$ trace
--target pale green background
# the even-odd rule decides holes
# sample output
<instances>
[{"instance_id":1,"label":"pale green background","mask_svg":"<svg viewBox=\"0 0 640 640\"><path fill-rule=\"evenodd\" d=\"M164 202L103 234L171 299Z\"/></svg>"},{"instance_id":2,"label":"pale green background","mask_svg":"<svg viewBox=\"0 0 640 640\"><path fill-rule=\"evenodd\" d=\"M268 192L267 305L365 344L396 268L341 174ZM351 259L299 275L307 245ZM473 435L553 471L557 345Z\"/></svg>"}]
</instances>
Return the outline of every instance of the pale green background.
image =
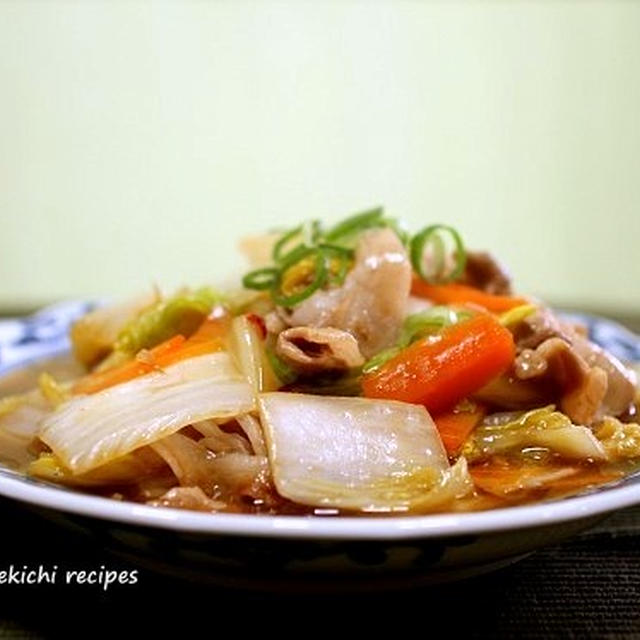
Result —
<instances>
[{"instance_id":1,"label":"pale green background","mask_svg":"<svg viewBox=\"0 0 640 640\"><path fill-rule=\"evenodd\" d=\"M640 4L631 2L255 2L0 2L0 304L6 308L40 303L71 296L126 294L155 282L169 284L213 282L240 265L233 243L243 233L312 216L336 217L380 202L416 227L438 220L457 225L472 246L491 247L510 264L520 289L571 305L640 313L638 240L640 229Z\"/></svg>"}]
</instances>

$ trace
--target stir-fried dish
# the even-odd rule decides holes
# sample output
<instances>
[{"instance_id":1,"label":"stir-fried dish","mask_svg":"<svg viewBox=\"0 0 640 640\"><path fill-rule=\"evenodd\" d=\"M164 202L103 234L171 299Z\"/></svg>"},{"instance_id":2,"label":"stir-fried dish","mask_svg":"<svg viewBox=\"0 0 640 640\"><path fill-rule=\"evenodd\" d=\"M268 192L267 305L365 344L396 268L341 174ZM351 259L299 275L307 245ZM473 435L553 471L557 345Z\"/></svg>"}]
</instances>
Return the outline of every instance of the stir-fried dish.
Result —
<instances>
[{"instance_id":1,"label":"stir-fried dish","mask_svg":"<svg viewBox=\"0 0 640 640\"><path fill-rule=\"evenodd\" d=\"M632 369L589 340L583 328L567 321L536 300L512 293L509 275L490 254L469 250L455 229L436 223L413 235L376 208L328 227L315 220L285 231L249 238L240 243L251 264L236 290L185 289L169 296L154 293L117 306L98 308L79 320L70 331L74 355L87 371L75 380L60 380L43 371L36 389L0 400L0 458L34 478L120 500L203 511L317 515L378 513L405 514L484 509L562 496L620 480L640 467L637 379Z\"/></svg>"}]
</instances>

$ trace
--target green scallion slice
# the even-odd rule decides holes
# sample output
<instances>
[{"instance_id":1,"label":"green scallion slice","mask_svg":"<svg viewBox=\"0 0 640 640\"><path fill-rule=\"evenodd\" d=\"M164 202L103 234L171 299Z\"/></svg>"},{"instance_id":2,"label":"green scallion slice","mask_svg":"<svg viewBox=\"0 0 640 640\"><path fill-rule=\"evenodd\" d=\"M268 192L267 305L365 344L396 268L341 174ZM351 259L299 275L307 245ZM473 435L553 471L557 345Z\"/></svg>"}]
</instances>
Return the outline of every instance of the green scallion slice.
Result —
<instances>
[{"instance_id":1,"label":"green scallion slice","mask_svg":"<svg viewBox=\"0 0 640 640\"><path fill-rule=\"evenodd\" d=\"M274 303L281 306L290 308L298 304L309 297L325 283L327 279L327 260L325 252L321 249L315 248L302 247L303 250L297 251L295 256L289 256L287 263L282 265L276 280L271 288L271 296ZM312 282L300 292L287 296L281 290L281 286L282 280L286 271L303 259L310 256L314 256L314 276Z\"/></svg>"},{"instance_id":2,"label":"green scallion slice","mask_svg":"<svg viewBox=\"0 0 640 640\"><path fill-rule=\"evenodd\" d=\"M277 263L281 261L287 254L285 251L289 243L303 233L303 224L298 226L283 233L283 234L275 243L272 250L272 259Z\"/></svg>"},{"instance_id":3,"label":"green scallion slice","mask_svg":"<svg viewBox=\"0 0 640 640\"><path fill-rule=\"evenodd\" d=\"M331 284L335 284L339 286L343 284L352 262L354 255L354 251L350 248L327 244L319 244L320 249L324 250L327 259L336 258L338 262L338 267L337 272L333 273L329 268L328 272L328 280Z\"/></svg>"},{"instance_id":4,"label":"green scallion slice","mask_svg":"<svg viewBox=\"0 0 640 640\"><path fill-rule=\"evenodd\" d=\"M396 346L382 350L365 363L362 369L362 373L366 374L376 370L383 366L388 361L397 355L402 349Z\"/></svg>"},{"instance_id":5,"label":"green scallion slice","mask_svg":"<svg viewBox=\"0 0 640 640\"><path fill-rule=\"evenodd\" d=\"M462 276L466 263L466 251L462 240L458 232L452 227L440 224L436 224L426 228L412 238L410 244L410 257L413 268L422 279L432 284L441 284L453 281ZM453 244L452 256L454 261L453 266L447 265L447 259L445 238L448 237Z\"/></svg>"},{"instance_id":6,"label":"green scallion slice","mask_svg":"<svg viewBox=\"0 0 640 640\"><path fill-rule=\"evenodd\" d=\"M243 286L248 289L259 290L264 290L271 289L274 285L278 278L278 269L268 267L255 270L248 273L243 277L242 282Z\"/></svg>"},{"instance_id":7,"label":"green scallion slice","mask_svg":"<svg viewBox=\"0 0 640 640\"><path fill-rule=\"evenodd\" d=\"M383 214L383 207L379 207L351 216L336 225L325 234L324 239L327 243L333 243L355 233L374 226L378 226Z\"/></svg>"}]
</instances>

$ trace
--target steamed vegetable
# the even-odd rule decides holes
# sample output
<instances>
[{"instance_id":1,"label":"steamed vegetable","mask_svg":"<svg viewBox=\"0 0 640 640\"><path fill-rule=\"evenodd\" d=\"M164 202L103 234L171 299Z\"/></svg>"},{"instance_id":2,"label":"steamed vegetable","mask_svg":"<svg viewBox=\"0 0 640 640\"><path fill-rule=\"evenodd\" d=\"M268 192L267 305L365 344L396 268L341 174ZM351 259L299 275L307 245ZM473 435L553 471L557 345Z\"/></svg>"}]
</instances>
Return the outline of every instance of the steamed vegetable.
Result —
<instances>
[{"instance_id":1,"label":"steamed vegetable","mask_svg":"<svg viewBox=\"0 0 640 640\"><path fill-rule=\"evenodd\" d=\"M596 429L595 434L598 439L602 444L610 460L619 460L640 457L640 425L636 423L624 423L612 417L606 417Z\"/></svg>"},{"instance_id":2,"label":"steamed vegetable","mask_svg":"<svg viewBox=\"0 0 640 640\"><path fill-rule=\"evenodd\" d=\"M364 376L362 381L363 395L373 398L384 398L422 404L430 411L437 412L448 409L470 394L479 389L506 370L513 360L515 351L512 335L498 321L488 314L480 314L470 319L442 330L439 334L426 337L412 344L377 370Z\"/></svg>"},{"instance_id":3,"label":"steamed vegetable","mask_svg":"<svg viewBox=\"0 0 640 640\"><path fill-rule=\"evenodd\" d=\"M38 386L42 395L54 408L69 398L69 385L58 382L52 375L45 371L41 373L38 379Z\"/></svg>"},{"instance_id":4,"label":"steamed vegetable","mask_svg":"<svg viewBox=\"0 0 640 640\"><path fill-rule=\"evenodd\" d=\"M250 316L242 315L233 319L231 326L229 337L230 350L238 367L256 393L266 391L272 391L278 389L281 384L273 369L266 352L266 347L261 325Z\"/></svg>"},{"instance_id":5,"label":"steamed vegetable","mask_svg":"<svg viewBox=\"0 0 640 640\"><path fill-rule=\"evenodd\" d=\"M463 453L471 461L485 459L495 455L509 452L517 454L531 448L542 448L559 454L565 458L591 460L605 460L607 456L604 447L587 427L573 425L568 417L549 406L527 412L519 417L504 424L483 424L474 431L473 438L464 446Z\"/></svg>"},{"instance_id":6,"label":"steamed vegetable","mask_svg":"<svg viewBox=\"0 0 640 640\"><path fill-rule=\"evenodd\" d=\"M587 466L560 464L546 464L523 462L516 464L499 461L494 461L470 467L470 473L477 488L496 496L510 498L522 498L535 492L539 495L541 491L552 492L558 495L603 484L617 479L622 475L618 472L606 472Z\"/></svg>"},{"instance_id":7,"label":"steamed vegetable","mask_svg":"<svg viewBox=\"0 0 640 640\"><path fill-rule=\"evenodd\" d=\"M79 362L89 367L93 366L112 352L119 334L145 310L151 307L158 302L158 293L152 292L150 293L122 303L96 309L86 314L73 325L70 332L70 336L74 355Z\"/></svg>"},{"instance_id":8,"label":"steamed vegetable","mask_svg":"<svg viewBox=\"0 0 640 640\"><path fill-rule=\"evenodd\" d=\"M220 352L188 359L130 381L114 386L92 395L76 397L61 406L43 421L39 436L74 474L87 471L145 445L157 441L191 423L210 418L232 416L252 410L254 403L252 390L248 383L242 378L226 353Z\"/></svg>"},{"instance_id":9,"label":"steamed vegetable","mask_svg":"<svg viewBox=\"0 0 640 640\"><path fill-rule=\"evenodd\" d=\"M73 393L93 393L163 368L182 360L218 351L224 348L226 336L228 332L229 320L226 314L222 316L205 320L191 337L187 340L181 335L174 336L150 350L141 350L133 360L129 360L118 366L91 374L79 380L73 387Z\"/></svg>"},{"instance_id":10,"label":"steamed vegetable","mask_svg":"<svg viewBox=\"0 0 640 640\"><path fill-rule=\"evenodd\" d=\"M22 405L28 400L28 394L15 394L7 396L0 398L0 421L5 416L13 412Z\"/></svg>"},{"instance_id":11,"label":"steamed vegetable","mask_svg":"<svg viewBox=\"0 0 640 640\"><path fill-rule=\"evenodd\" d=\"M123 364L115 367L93 373L77 381L73 388L73 392L77 394L95 393L109 387L126 382L132 379L149 373L156 368L161 368L165 363L167 358L173 356L183 345L185 341L184 336L174 336L174 337L141 354L142 357L127 361Z\"/></svg>"},{"instance_id":12,"label":"steamed vegetable","mask_svg":"<svg viewBox=\"0 0 640 640\"><path fill-rule=\"evenodd\" d=\"M149 447L143 447L115 459L85 473L75 474L64 465L54 454L48 453L42 454L29 465L28 470L30 475L46 480L74 486L95 487L134 484L145 478L161 473L166 466L165 462Z\"/></svg>"},{"instance_id":13,"label":"steamed vegetable","mask_svg":"<svg viewBox=\"0 0 640 640\"><path fill-rule=\"evenodd\" d=\"M469 485L464 481L465 469L460 466L453 475L449 470L446 455L434 424L423 407L390 401L306 395L276 392L260 395L259 404L274 481L280 495L303 504L366 511L398 511L437 507L438 501L430 503L436 491L442 501L453 498L444 489L455 479L456 491L469 491Z\"/></svg>"},{"instance_id":14,"label":"steamed vegetable","mask_svg":"<svg viewBox=\"0 0 640 640\"><path fill-rule=\"evenodd\" d=\"M40 421L52 412L52 406L38 389L27 393L7 397L0 401L0 461L23 470L35 458L30 446L37 434Z\"/></svg>"},{"instance_id":15,"label":"steamed vegetable","mask_svg":"<svg viewBox=\"0 0 640 640\"><path fill-rule=\"evenodd\" d=\"M168 299L159 301L141 313L120 331L114 345L114 350L132 355L144 348L148 349L157 345L173 336L178 334L188 337L199 327L215 305L221 303L222 299L219 293L209 288L202 288L194 291L186 290Z\"/></svg>"},{"instance_id":16,"label":"steamed vegetable","mask_svg":"<svg viewBox=\"0 0 640 640\"><path fill-rule=\"evenodd\" d=\"M250 414L236 416L236 419L250 443L255 455L267 457L267 452L266 443L260 422L257 418Z\"/></svg>"},{"instance_id":17,"label":"steamed vegetable","mask_svg":"<svg viewBox=\"0 0 640 640\"><path fill-rule=\"evenodd\" d=\"M450 456L458 455L462 447L476 427L481 423L487 412L486 407L480 404L468 401L464 401L452 410L432 416L446 450Z\"/></svg>"}]
</instances>

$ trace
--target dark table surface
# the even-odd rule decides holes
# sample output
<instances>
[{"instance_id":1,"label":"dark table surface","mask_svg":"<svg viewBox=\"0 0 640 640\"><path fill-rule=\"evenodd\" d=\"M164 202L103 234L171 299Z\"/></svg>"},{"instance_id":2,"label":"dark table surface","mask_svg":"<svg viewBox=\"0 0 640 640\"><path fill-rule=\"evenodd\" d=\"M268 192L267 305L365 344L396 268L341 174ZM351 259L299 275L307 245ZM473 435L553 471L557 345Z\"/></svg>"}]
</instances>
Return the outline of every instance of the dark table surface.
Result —
<instances>
[{"instance_id":1,"label":"dark table surface","mask_svg":"<svg viewBox=\"0 0 640 640\"><path fill-rule=\"evenodd\" d=\"M246 634L250 631L291 635L314 630L323 633L339 631L352 624L356 630L377 629L392 623L396 633L418 633L425 637L640 638L640 506L614 513L598 526L558 546L546 548L503 570L461 582L392 593L313 595L242 592L186 582L142 569L137 584L102 591L100 587L56 585L0 585L0 637L29 638L66 637L167 637L174 628L184 638L189 631L213 637L221 633ZM0 571L12 566L57 565L64 568L136 568L111 555L90 538L60 528L11 501L0 498L0 521L3 525L0 552ZM626 324L637 329L639 319L626 319Z\"/></svg>"},{"instance_id":2,"label":"dark table surface","mask_svg":"<svg viewBox=\"0 0 640 640\"><path fill-rule=\"evenodd\" d=\"M165 637L171 627L178 629L184 638L187 630L208 630L212 637L224 626L245 634L251 630L280 629L279 634L300 627L292 622L302 617L313 627L330 630L354 621L359 629L372 628L389 621L406 632L422 627L423 633L444 638L443 629L450 629L455 637L516 637L640 638L640 507L618 512L593 529L561 545L541 550L506 569L462 582L391 593L312 595L242 592L211 587L170 578L142 569L137 585L111 586L106 593L99 586L35 585L0 585L0 637L127 637ZM101 567L126 570L137 568L109 555L84 535L68 532L4 499L0 501L3 535L0 550L0 568L43 565L77 569Z\"/></svg>"}]
</instances>

